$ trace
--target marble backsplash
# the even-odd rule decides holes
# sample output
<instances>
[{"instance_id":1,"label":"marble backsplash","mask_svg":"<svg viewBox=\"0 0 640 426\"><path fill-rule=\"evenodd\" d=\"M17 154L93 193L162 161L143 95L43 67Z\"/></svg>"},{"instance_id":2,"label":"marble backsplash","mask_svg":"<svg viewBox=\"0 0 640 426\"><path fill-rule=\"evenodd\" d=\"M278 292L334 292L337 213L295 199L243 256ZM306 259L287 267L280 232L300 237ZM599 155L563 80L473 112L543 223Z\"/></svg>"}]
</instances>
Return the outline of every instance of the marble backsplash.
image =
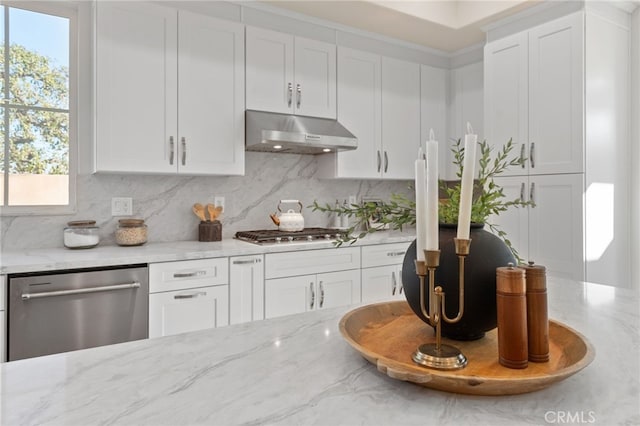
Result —
<instances>
[{"instance_id":1,"label":"marble backsplash","mask_svg":"<svg viewBox=\"0 0 640 426\"><path fill-rule=\"evenodd\" d=\"M62 230L69 220L94 219L100 227L101 245L114 245L114 233L119 217L111 217L111 197L131 197L133 201L133 217L144 218L149 228L149 242L197 240L198 220L190 209L194 203L212 203L215 196L225 196L225 211L222 217L223 238L231 238L238 230L265 229L275 228L269 217L275 210L280 199L300 199L306 207L314 201L334 203L337 198L341 202L350 195L356 195L358 200L364 197L388 198L393 193L413 194L407 181L315 179L317 162L314 156L246 152L245 176L151 176L129 175L79 175L77 182L77 214L68 215L1 217L0 238L0 250L63 247ZM327 215L304 208L305 226L326 226L330 223Z\"/></svg>"}]
</instances>

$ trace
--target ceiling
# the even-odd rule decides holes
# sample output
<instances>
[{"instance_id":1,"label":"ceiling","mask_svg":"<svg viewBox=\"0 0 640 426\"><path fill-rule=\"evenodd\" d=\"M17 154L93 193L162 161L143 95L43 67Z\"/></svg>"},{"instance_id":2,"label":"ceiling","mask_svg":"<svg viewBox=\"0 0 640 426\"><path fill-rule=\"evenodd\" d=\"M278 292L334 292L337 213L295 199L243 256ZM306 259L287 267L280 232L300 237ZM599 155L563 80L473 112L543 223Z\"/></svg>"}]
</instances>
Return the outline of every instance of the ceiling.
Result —
<instances>
[{"instance_id":1,"label":"ceiling","mask_svg":"<svg viewBox=\"0 0 640 426\"><path fill-rule=\"evenodd\" d=\"M397 0L375 1L331 0L263 0L264 3L281 8L370 32L382 34L386 36L446 52L455 52L467 47L483 43L485 39L485 35L481 28L493 22L531 7L543 0L419 0L411 1Z\"/></svg>"}]
</instances>

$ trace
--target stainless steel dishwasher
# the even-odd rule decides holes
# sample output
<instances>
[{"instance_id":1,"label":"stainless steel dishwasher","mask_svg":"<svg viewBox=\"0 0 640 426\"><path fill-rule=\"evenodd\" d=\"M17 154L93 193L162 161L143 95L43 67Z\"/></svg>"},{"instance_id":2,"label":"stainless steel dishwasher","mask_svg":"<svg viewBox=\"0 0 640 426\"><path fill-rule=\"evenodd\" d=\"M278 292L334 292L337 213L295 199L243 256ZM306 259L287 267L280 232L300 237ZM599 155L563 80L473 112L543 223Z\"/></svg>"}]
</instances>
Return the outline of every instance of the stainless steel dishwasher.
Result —
<instances>
[{"instance_id":1,"label":"stainless steel dishwasher","mask_svg":"<svg viewBox=\"0 0 640 426\"><path fill-rule=\"evenodd\" d=\"M141 339L148 337L148 297L149 293L147 265L130 265L125 267L117 267L60 271L43 274L19 274L9 275L8 326L8 352L7 357L9 361Z\"/></svg>"}]
</instances>

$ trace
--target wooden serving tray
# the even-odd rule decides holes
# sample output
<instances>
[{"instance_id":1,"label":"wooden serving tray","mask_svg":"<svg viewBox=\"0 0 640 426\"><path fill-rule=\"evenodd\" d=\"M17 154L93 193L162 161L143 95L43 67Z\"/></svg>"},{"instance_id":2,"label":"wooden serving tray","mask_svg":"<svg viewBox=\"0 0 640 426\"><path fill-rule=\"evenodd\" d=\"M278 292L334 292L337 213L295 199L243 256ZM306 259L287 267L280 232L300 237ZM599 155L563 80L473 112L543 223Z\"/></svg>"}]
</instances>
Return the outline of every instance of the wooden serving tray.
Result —
<instances>
[{"instance_id":1,"label":"wooden serving tray","mask_svg":"<svg viewBox=\"0 0 640 426\"><path fill-rule=\"evenodd\" d=\"M364 306L348 312L341 320L339 326L343 336L363 357L376 366L379 371L395 379L412 382L426 387L455 393L479 395L505 395L526 393L543 389L576 373L591 363L595 356L595 350L584 336L559 322L549 320L550 360L545 363L529 363L527 368L518 370L504 367L498 363L497 329L486 333L484 338L473 341L453 341L443 337L442 342L458 347L468 359L467 367L457 370L438 370L420 366L412 361L411 355L421 343L435 342L435 332L414 314L406 301L394 301Z\"/></svg>"}]
</instances>

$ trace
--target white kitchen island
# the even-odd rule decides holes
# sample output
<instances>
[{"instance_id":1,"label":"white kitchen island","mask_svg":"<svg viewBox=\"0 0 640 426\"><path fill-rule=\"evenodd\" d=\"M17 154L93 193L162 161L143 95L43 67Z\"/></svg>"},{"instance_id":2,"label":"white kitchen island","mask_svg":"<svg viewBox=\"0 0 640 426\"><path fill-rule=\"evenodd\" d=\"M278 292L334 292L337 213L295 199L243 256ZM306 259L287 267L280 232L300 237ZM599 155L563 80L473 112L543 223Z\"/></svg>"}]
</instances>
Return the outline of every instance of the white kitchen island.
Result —
<instances>
[{"instance_id":1,"label":"white kitchen island","mask_svg":"<svg viewBox=\"0 0 640 426\"><path fill-rule=\"evenodd\" d=\"M338 308L162 338L139 341L0 364L0 425L52 424L57 425L196 425L275 424L306 425L398 425L409 424L424 425L577 424L640 424L640 336L638 295L623 289L569 281L548 277L550 317L574 328L589 339L597 351L593 363L577 374L544 390L524 395L493 397L471 396L446 393L391 379L380 373L344 341L338 330L339 320L350 308Z\"/></svg>"}]
</instances>

